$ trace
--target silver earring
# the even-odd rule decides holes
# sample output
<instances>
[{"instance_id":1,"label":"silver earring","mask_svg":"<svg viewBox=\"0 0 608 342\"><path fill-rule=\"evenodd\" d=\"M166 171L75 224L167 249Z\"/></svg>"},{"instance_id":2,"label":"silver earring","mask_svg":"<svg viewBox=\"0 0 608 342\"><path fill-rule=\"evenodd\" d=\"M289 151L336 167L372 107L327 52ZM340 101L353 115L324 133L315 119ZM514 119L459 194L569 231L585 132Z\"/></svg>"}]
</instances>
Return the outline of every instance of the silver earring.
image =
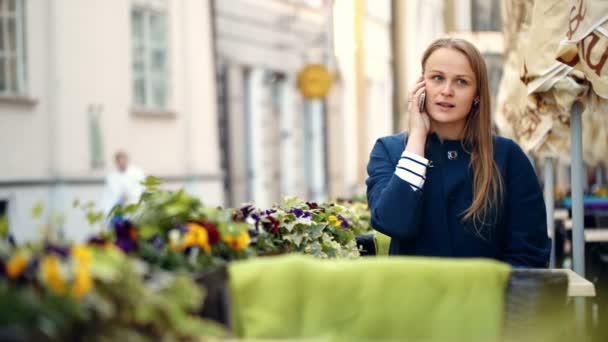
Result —
<instances>
[{"instance_id":1,"label":"silver earring","mask_svg":"<svg viewBox=\"0 0 608 342\"><path fill-rule=\"evenodd\" d=\"M474 106L478 106L480 101L478 100L480 99L476 98L473 103Z\"/></svg>"}]
</instances>

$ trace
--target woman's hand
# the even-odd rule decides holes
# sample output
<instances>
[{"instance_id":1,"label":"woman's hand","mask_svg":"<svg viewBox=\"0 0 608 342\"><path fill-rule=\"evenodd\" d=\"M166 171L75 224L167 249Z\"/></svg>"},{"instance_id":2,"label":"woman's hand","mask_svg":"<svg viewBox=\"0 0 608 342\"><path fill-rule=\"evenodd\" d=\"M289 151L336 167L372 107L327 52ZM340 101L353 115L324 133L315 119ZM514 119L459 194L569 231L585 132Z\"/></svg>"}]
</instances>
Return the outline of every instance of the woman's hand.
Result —
<instances>
[{"instance_id":1,"label":"woman's hand","mask_svg":"<svg viewBox=\"0 0 608 342\"><path fill-rule=\"evenodd\" d=\"M430 120L428 114L423 110L421 112L419 106L422 94L425 90L425 81L422 75L418 80L418 82L410 93L409 95L408 108L409 118L410 136L417 136L426 137L428 135L430 128Z\"/></svg>"},{"instance_id":2,"label":"woman's hand","mask_svg":"<svg viewBox=\"0 0 608 342\"><path fill-rule=\"evenodd\" d=\"M425 92L425 81L422 75L418 80L418 82L410 93L408 102L409 130L408 142L405 149L410 152L415 153L421 156L424 156L424 147L426 142L426 138L430 130L430 119L428 115L424 110L420 112L419 104L420 98L423 92Z\"/></svg>"}]
</instances>

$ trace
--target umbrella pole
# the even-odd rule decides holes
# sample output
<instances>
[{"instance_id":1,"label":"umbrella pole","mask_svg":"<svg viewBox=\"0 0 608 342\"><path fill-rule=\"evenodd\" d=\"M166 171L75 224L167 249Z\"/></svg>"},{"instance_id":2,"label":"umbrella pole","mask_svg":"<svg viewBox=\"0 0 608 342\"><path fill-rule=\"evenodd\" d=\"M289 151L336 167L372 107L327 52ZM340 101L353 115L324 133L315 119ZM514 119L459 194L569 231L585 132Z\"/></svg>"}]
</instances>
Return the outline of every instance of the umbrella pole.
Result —
<instances>
[{"instance_id":1,"label":"umbrella pole","mask_svg":"<svg viewBox=\"0 0 608 342\"><path fill-rule=\"evenodd\" d=\"M550 263L549 265L550 269L555 268L555 235L554 212L554 159L550 157L545 158L544 171L544 190L546 210L547 220L547 224L548 234L551 239L551 244Z\"/></svg>"},{"instance_id":2,"label":"umbrella pole","mask_svg":"<svg viewBox=\"0 0 608 342\"><path fill-rule=\"evenodd\" d=\"M578 101L573 104L571 111L571 162L572 206L572 218L573 226L572 230L573 242L572 246L574 271L582 277L585 277L585 252L584 229L583 184L582 138L582 104Z\"/></svg>"},{"instance_id":3,"label":"umbrella pole","mask_svg":"<svg viewBox=\"0 0 608 342\"><path fill-rule=\"evenodd\" d=\"M584 228L583 175L582 146L582 104L577 100L573 105L571 111L571 186L572 198L572 220L573 224L572 231L572 247L574 271L584 278L585 276L585 251ZM575 299L575 315L577 331L580 336L584 336L586 316L586 303L584 298L580 297Z\"/></svg>"}]
</instances>

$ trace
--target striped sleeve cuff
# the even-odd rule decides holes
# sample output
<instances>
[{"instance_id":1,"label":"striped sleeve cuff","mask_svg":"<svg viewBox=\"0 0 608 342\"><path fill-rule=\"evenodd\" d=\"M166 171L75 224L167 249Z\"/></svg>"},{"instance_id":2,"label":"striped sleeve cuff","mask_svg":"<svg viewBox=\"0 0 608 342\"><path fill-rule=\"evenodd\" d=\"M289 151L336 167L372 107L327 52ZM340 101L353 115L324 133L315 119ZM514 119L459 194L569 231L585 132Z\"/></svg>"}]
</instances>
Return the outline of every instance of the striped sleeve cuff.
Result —
<instances>
[{"instance_id":1,"label":"striped sleeve cuff","mask_svg":"<svg viewBox=\"0 0 608 342\"><path fill-rule=\"evenodd\" d=\"M398 177L410 184L414 190L421 190L425 181L426 169L429 163L427 159L416 154L406 151L404 151L397 165L395 173Z\"/></svg>"}]
</instances>

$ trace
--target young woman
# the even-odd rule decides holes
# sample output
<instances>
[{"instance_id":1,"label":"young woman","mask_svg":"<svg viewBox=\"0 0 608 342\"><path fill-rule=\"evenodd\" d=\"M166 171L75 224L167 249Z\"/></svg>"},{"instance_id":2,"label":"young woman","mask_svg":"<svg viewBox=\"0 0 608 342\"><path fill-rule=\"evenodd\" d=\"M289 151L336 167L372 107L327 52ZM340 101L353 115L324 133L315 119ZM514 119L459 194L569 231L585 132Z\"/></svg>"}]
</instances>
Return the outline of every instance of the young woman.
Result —
<instances>
[{"instance_id":1,"label":"young woman","mask_svg":"<svg viewBox=\"0 0 608 342\"><path fill-rule=\"evenodd\" d=\"M427 48L422 59L423 74L411 92L408 106L410 132L379 138L373 148L368 165L367 196L372 216L371 223L374 228L391 237L390 254L450 257L484 257L497 259L518 267L546 267L550 251L550 242L547 234L545 205L538 180L528 159L518 145L509 139L493 136L487 70L482 56L472 44L464 40L447 38L435 41Z\"/></svg>"}]
</instances>

